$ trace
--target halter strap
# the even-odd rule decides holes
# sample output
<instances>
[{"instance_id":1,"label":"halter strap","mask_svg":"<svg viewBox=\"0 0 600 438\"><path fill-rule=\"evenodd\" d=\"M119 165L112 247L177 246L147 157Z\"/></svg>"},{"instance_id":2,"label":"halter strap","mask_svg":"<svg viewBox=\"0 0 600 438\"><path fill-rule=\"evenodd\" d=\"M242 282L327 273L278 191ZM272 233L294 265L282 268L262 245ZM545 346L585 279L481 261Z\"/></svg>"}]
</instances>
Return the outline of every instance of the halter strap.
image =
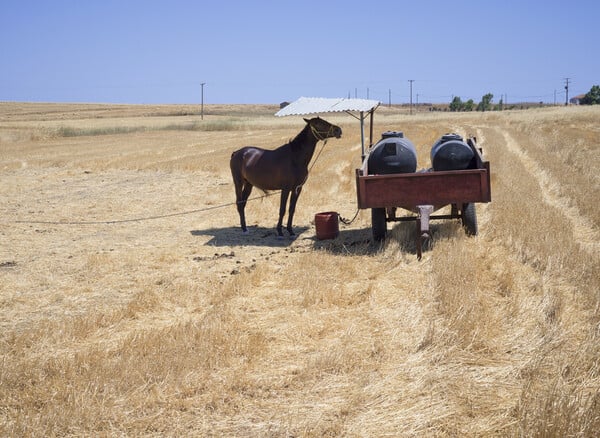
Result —
<instances>
[{"instance_id":1,"label":"halter strap","mask_svg":"<svg viewBox=\"0 0 600 438\"><path fill-rule=\"evenodd\" d=\"M325 140L329 138L333 132L334 128L332 124L327 131L319 131L311 124L309 124L312 133L318 141Z\"/></svg>"}]
</instances>

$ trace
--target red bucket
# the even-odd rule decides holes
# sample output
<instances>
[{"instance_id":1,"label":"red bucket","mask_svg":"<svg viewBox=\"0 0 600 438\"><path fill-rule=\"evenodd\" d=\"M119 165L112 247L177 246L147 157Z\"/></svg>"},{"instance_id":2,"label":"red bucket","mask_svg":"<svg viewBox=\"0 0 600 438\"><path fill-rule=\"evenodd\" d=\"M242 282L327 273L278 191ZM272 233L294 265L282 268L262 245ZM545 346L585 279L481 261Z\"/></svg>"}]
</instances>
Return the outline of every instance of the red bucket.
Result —
<instances>
[{"instance_id":1,"label":"red bucket","mask_svg":"<svg viewBox=\"0 0 600 438\"><path fill-rule=\"evenodd\" d=\"M318 240L335 239L339 234L339 217L337 212L323 212L315 214L315 218L316 236Z\"/></svg>"}]
</instances>

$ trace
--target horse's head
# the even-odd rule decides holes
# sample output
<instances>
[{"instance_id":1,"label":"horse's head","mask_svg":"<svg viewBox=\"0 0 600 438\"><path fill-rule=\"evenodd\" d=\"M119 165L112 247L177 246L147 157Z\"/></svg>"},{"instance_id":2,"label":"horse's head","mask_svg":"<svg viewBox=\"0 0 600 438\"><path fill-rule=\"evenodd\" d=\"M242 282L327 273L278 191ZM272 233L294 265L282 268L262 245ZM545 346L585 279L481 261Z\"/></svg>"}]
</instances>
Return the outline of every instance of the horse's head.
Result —
<instances>
[{"instance_id":1,"label":"horse's head","mask_svg":"<svg viewBox=\"0 0 600 438\"><path fill-rule=\"evenodd\" d=\"M342 134L341 128L328 122L320 117L316 117L311 119L304 119L309 126L314 136L319 140L323 140L334 137L336 138L340 138Z\"/></svg>"}]
</instances>

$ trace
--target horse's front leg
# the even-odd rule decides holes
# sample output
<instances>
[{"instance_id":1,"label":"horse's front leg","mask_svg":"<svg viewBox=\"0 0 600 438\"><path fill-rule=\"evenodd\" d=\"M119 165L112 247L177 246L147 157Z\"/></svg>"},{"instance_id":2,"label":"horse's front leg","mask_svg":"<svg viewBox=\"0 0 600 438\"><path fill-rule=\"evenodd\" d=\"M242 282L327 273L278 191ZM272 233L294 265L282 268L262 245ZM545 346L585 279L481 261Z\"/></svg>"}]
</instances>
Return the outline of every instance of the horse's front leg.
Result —
<instances>
[{"instance_id":1,"label":"horse's front leg","mask_svg":"<svg viewBox=\"0 0 600 438\"><path fill-rule=\"evenodd\" d=\"M293 218L295 211L296 204L302 189L302 186L297 186L292 192L289 208L288 218L287 229L291 237L295 236L292 225L293 221Z\"/></svg>"},{"instance_id":2,"label":"horse's front leg","mask_svg":"<svg viewBox=\"0 0 600 438\"><path fill-rule=\"evenodd\" d=\"M282 238L283 236L282 228L283 218L285 214L287 201L289 196L290 191L285 189L281 191L281 192L279 215L277 226L277 233L279 238ZM293 200L293 196L292 194L292 198Z\"/></svg>"}]
</instances>

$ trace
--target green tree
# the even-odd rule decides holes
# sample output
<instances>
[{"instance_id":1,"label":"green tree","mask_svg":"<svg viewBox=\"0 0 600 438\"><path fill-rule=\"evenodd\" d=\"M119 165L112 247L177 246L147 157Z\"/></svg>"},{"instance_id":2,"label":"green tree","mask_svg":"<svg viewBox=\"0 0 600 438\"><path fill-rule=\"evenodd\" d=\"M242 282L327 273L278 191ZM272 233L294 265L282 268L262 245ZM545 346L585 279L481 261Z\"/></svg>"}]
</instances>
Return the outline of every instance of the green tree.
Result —
<instances>
[{"instance_id":1,"label":"green tree","mask_svg":"<svg viewBox=\"0 0 600 438\"><path fill-rule=\"evenodd\" d=\"M464 111L474 111L472 110L476 107L475 106L473 99L469 99L468 101L464 103L463 107Z\"/></svg>"},{"instance_id":2,"label":"green tree","mask_svg":"<svg viewBox=\"0 0 600 438\"><path fill-rule=\"evenodd\" d=\"M455 111L453 112L459 111L463 111L464 105L460 97L459 96L455 96L449 106L450 111Z\"/></svg>"},{"instance_id":3,"label":"green tree","mask_svg":"<svg viewBox=\"0 0 600 438\"><path fill-rule=\"evenodd\" d=\"M489 93L485 94L487 95L482 96L482 100L479 103L477 107L477 111L489 111L491 108L491 103L493 99L493 94Z\"/></svg>"},{"instance_id":4,"label":"green tree","mask_svg":"<svg viewBox=\"0 0 600 438\"><path fill-rule=\"evenodd\" d=\"M581 99L580 104L587 105L591 105L600 104L600 87L599 85L596 85L592 86L589 92Z\"/></svg>"}]
</instances>

